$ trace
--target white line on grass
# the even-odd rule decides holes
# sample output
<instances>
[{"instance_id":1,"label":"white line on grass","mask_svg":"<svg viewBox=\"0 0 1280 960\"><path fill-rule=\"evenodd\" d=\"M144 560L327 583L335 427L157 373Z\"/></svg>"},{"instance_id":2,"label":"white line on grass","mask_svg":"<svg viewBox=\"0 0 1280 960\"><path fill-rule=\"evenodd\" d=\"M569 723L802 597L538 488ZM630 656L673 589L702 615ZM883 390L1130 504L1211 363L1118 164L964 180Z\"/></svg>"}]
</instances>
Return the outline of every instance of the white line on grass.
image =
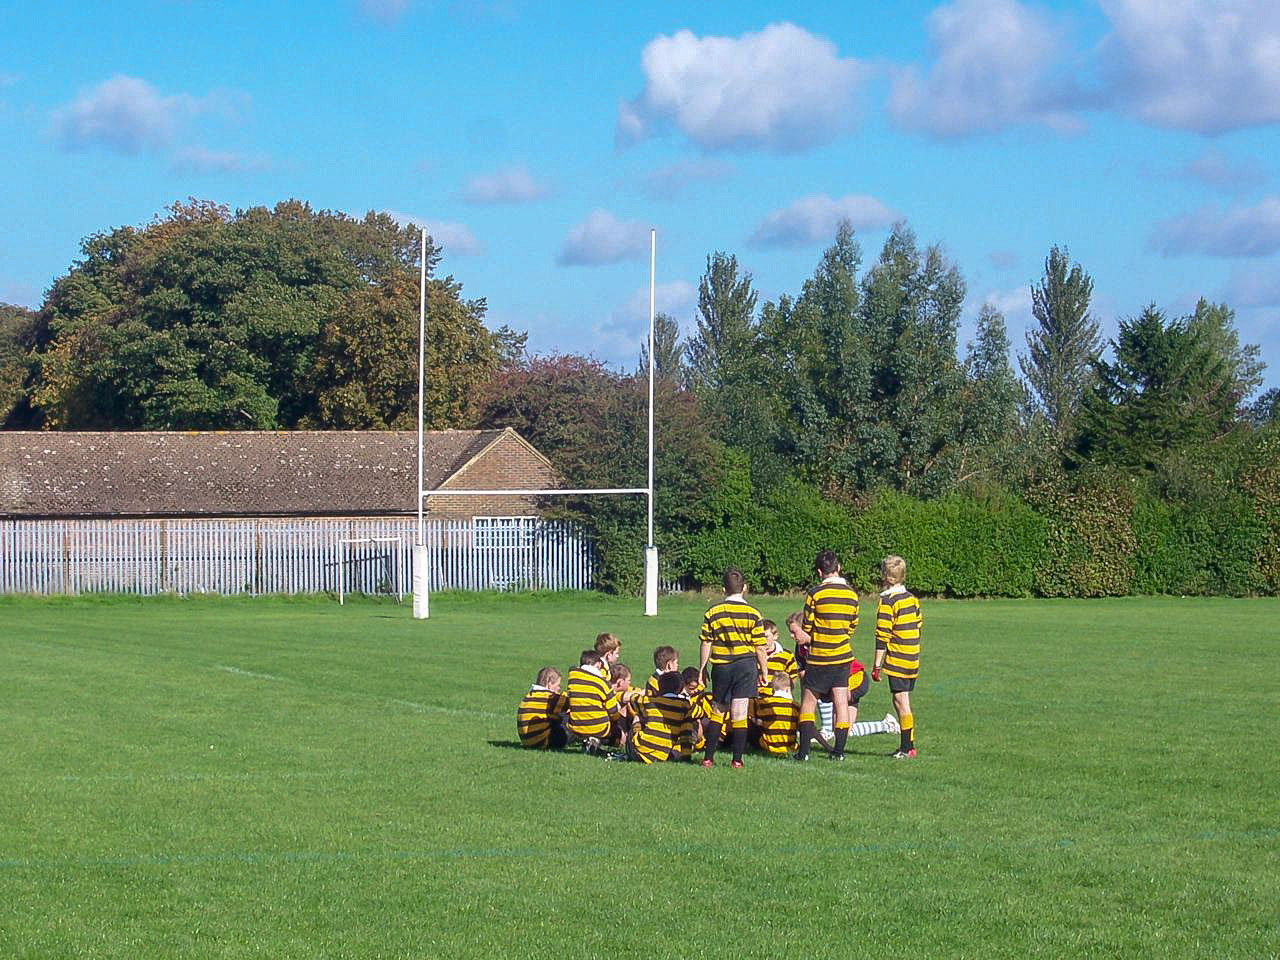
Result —
<instances>
[{"instance_id":1,"label":"white line on grass","mask_svg":"<svg viewBox=\"0 0 1280 960\"><path fill-rule=\"evenodd\" d=\"M232 666L219 664L215 664L216 669L237 675L272 681L277 681L283 679L275 675L252 671Z\"/></svg>"}]
</instances>

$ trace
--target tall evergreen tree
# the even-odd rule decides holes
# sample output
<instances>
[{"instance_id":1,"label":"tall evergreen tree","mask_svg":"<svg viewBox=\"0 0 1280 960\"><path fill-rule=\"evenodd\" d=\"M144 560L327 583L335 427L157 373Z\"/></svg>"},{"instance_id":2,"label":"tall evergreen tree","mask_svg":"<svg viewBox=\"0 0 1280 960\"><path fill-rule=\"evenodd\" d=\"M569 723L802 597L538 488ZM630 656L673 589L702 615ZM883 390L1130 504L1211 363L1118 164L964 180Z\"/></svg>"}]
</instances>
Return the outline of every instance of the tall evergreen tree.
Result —
<instances>
[{"instance_id":1,"label":"tall evergreen tree","mask_svg":"<svg viewBox=\"0 0 1280 960\"><path fill-rule=\"evenodd\" d=\"M1078 459L1142 470L1154 469L1170 454L1213 439L1229 430L1236 416L1233 376L1228 364L1191 318L1169 321L1152 303L1136 318L1123 319L1112 345L1115 361L1095 360L1096 381L1082 406L1076 452Z\"/></svg>"},{"instance_id":2,"label":"tall evergreen tree","mask_svg":"<svg viewBox=\"0 0 1280 960\"><path fill-rule=\"evenodd\" d=\"M1235 312L1224 303L1213 304L1201 298L1187 323L1190 330L1198 339L1226 364L1231 378L1231 386L1236 405L1243 410L1246 400L1261 386L1266 365L1261 359L1261 350L1257 344L1241 344L1235 325Z\"/></svg>"},{"instance_id":3,"label":"tall evergreen tree","mask_svg":"<svg viewBox=\"0 0 1280 960\"><path fill-rule=\"evenodd\" d=\"M1027 354L1019 357L1020 368L1029 385L1034 411L1044 417L1059 447L1064 447L1073 436L1076 413L1094 374L1093 362L1098 358L1101 348L1098 324L1089 311L1093 282L1078 262L1071 266L1067 249L1053 246L1046 260L1043 278L1031 288L1033 315L1037 325L1026 332Z\"/></svg>"},{"instance_id":4,"label":"tall evergreen tree","mask_svg":"<svg viewBox=\"0 0 1280 960\"><path fill-rule=\"evenodd\" d=\"M1017 423L1017 413L1021 390L1010 363L1010 346L1004 315L991 304L985 304L978 317L974 341L969 343L964 368L967 381L963 406L962 460L958 468L957 482L961 482L995 471L1006 458Z\"/></svg>"}]
</instances>

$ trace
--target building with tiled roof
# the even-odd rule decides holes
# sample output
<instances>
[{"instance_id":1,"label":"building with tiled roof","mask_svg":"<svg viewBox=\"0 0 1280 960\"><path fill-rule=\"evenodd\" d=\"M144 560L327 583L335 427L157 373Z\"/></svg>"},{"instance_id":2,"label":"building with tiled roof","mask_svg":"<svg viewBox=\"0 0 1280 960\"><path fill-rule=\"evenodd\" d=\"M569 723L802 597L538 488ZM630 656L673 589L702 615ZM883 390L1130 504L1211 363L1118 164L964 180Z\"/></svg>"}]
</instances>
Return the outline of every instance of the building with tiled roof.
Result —
<instances>
[{"instance_id":1,"label":"building with tiled roof","mask_svg":"<svg viewBox=\"0 0 1280 960\"><path fill-rule=\"evenodd\" d=\"M413 431L246 431L238 432L0 432L0 519L315 517L382 517L415 515L417 488L417 433ZM550 489L560 484L550 462L513 430L432 430L424 436L424 489ZM538 512L533 497L440 497L426 500L427 515L439 519L462 519L477 515L530 515Z\"/></svg>"}]
</instances>

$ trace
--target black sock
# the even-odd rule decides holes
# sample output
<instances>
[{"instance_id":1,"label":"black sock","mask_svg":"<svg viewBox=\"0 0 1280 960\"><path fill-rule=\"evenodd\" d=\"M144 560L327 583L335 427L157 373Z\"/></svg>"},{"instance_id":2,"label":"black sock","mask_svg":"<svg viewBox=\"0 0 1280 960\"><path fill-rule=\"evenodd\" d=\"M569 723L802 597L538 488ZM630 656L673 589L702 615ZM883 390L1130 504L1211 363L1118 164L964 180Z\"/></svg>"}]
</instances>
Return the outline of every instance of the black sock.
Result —
<instances>
[{"instance_id":1,"label":"black sock","mask_svg":"<svg viewBox=\"0 0 1280 960\"><path fill-rule=\"evenodd\" d=\"M734 727L732 730L732 739L733 761L741 763L747 740L747 729L744 727Z\"/></svg>"},{"instance_id":2,"label":"black sock","mask_svg":"<svg viewBox=\"0 0 1280 960\"><path fill-rule=\"evenodd\" d=\"M711 720L706 730L706 743L705 747L704 760L709 761L713 759L722 735L722 729L721 724Z\"/></svg>"},{"instance_id":3,"label":"black sock","mask_svg":"<svg viewBox=\"0 0 1280 960\"><path fill-rule=\"evenodd\" d=\"M833 755L838 756L843 756L846 743L849 733L849 728L837 726L834 731L834 746Z\"/></svg>"},{"instance_id":4,"label":"black sock","mask_svg":"<svg viewBox=\"0 0 1280 960\"><path fill-rule=\"evenodd\" d=\"M900 748L902 752L909 752L913 747L913 731L911 728L901 729L901 739Z\"/></svg>"},{"instance_id":5,"label":"black sock","mask_svg":"<svg viewBox=\"0 0 1280 960\"><path fill-rule=\"evenodd\" d=\"M807 758L809 754L810 744L817 726L813 720L805 720L800 722L798 730L798 741L797 758L802 760Z\"/></svg>"}]
</instances>

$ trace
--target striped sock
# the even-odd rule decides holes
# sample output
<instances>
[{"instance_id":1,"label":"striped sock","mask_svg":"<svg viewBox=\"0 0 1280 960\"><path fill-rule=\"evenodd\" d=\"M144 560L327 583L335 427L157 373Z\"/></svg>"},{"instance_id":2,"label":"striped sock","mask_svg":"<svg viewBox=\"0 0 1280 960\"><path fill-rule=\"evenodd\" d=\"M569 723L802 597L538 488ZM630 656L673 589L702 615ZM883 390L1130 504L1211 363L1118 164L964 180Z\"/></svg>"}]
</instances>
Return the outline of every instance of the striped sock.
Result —
<instances>
[{"instance_id":1,"label":"striped sock","mask_svg":"<svg viewBox=\"0 0 1280 960\"><path fill-rule=\"evenodd\" d=\"M913 714L909 713L900 716L901 740L901 744L900 749L905 752L914 749L914 719Z\"/></svg>"},{"instance_id":2,"label":"striped sock","mask_svg":"<svg viewBox=\"0 0 1280 960\"><path fill-rule=\"evenodd\" d=\"M850 731L850 736L865 736L882 733L888 733L892 732L892 728L890 724L883 720L879 721L864 721L853 724Z\"/></svg>"},{"instance_id":3,"label":"striped sock","mask_svg":"<svg viewBox=\"0 0 1280 960\"><path fill-rule=\"evenodd\" d=\"M834 741L833 756L841 758L844 754L844 749L850 730L850 726L847 722L836 722L834 729Z\"/></svg>"},{"instance_id":4,"label":"striped sock","mask_svg":"<svg viewBox=\"0 0 1280 960\"><path fill-rule=\"evenodd\" d=\"M829 702L820 702L818 705L818 717L821 721L819 729L826 731L833 729L833 704Z\"/></svg>"},{"instance_id":5,"label":"striped sock","mask_svg":"<svg viewBox=\"0 0 1280 960\"><path fill-rule=\"evenodd\" d=\"M748 723L745 717L739 720L731 720L733 758L734 762L741 762L746 745L748 733Z\"/></svg>"},{"instance_id":6,"label":"striped sock","mask_svg":"<svg viewBox=\"0 0 1280 960\"><path fill-rule=\"evenodd\" d=\"M810 745L815 729L815 719L813 714L802 713L799 718L798 735L797 759L808 759Z\"/></svg>"}]
</instances>

